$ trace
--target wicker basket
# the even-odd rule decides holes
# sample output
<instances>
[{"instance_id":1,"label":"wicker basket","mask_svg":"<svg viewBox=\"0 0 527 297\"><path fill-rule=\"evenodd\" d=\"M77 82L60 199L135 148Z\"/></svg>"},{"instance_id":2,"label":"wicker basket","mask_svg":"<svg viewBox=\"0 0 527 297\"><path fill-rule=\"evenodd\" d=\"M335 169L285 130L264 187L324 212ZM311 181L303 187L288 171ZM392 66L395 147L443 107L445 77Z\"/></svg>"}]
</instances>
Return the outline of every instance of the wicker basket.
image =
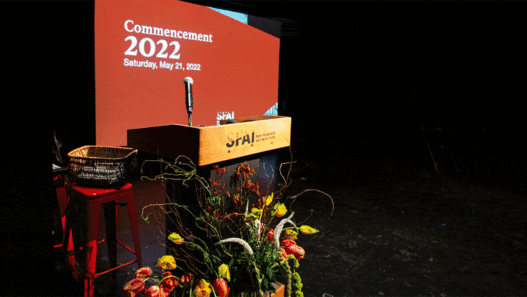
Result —
<instances>
[{"instance_id":1,"label":"wicker basket","mask_svg":"<svg viewBox=\"0 0 527 297\"><path fill-rule=\"evenodd\" d=\"M136 166L136 158L137 150L125 147L113 147L89 145L78 148L68 153L69 161L70 175L73 181L79 184L95 187L115 187L119 186L123 183L125 178Z\"/></svg>"}]
</instances>

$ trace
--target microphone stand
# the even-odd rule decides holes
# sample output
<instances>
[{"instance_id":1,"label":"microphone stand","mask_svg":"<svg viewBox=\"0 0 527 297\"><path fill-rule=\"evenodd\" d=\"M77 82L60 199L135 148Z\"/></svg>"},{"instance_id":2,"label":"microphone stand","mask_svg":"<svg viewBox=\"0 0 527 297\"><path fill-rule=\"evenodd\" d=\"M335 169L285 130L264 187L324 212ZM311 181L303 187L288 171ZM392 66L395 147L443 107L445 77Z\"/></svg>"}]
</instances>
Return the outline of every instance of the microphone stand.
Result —
<instances>
[{"instance_id":1,"label":"microphone stand","mask_svg":"<svg viewBox=\"0 0 527 297\"><path fill-rule=\"evenodd\" d=\"M191 116L193 107L192 88L193 81L191 77L186 77L184 80L186 91L186 107L188 115L188 125L192 127L192 118Z\"/></svg>"}]
</instances>

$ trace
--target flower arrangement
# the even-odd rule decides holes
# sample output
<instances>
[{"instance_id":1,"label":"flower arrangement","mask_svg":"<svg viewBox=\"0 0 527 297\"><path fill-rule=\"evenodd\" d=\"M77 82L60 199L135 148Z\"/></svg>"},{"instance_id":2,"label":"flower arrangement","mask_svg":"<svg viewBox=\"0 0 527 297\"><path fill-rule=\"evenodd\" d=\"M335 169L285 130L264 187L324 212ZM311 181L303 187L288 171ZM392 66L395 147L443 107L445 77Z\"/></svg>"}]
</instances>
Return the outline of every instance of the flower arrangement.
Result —
<instances>
[{"instance_id":1,"label":"flower arrangement","mask_svg":"<svg viewBox=\"0 0 527 297\"><path fill-rule=\"evenodd\" d=\"M152 204L143 208L142 217L148 224L152 212L145 216L145 209L152 207L158 207L175 221L175 230L160 230L163 235L167 234L166 246L170 253L159 258L156 266L162 269L163 273L158 283L145 289L145 281L153 277L151 267L141 267L135 274L135 278L127 283L123 288L131 296L135 296L144 290L144 296L177 296L215 297L238 296L243 293L243 297L262 296L276 292L272 284L277 282L278 275L287 277L286 296L302 297L302 279L296 270L299 266L299 261L305 257L305 250L296 243L299 235L311 235L320 231L310 226L304 225L297 226L293 218L295 212L290 212L280 198L282 192L272 193L266 196L260 195L259 183L252 183L251 178L256 172L246 164L239 164L233 179L236 191L231 194L220 181L227 171L215 164L213 172L216 176L206 180L197 174L196 165L182 155L172 164L162 160L145 162L157 162L165 166L165 172L150 179L181 182L188 187L192 182L198 193L196 207L190 207L173 199L164 204ZM182 216L191 217L195 226L185 226L181 222Z\"/></svg>"}]
</instances>

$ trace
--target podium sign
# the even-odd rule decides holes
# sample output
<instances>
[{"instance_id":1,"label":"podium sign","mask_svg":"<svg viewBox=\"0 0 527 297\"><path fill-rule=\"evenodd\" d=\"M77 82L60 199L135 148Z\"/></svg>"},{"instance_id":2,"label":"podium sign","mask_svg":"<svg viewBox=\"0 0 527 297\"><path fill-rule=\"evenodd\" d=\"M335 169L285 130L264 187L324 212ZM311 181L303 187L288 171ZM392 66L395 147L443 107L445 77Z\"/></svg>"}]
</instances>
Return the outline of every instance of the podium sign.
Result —
<instances>
[{"instance_id":1,"label":"podium sign","mask_svg":"<svg viewBox=\"0 0 527 297\"><path fill-rule=\"evenodd\" d=\"M174 124L170 125L133 129L127 131L128 146L152 154L167 158L174 159L181 155L187 156L198 166L208 165L259 153L290 146L291 130L291 118L280 116L256 116L236 119L239 123L205 127L194 127Z\"/></svg>"}]
</instances>

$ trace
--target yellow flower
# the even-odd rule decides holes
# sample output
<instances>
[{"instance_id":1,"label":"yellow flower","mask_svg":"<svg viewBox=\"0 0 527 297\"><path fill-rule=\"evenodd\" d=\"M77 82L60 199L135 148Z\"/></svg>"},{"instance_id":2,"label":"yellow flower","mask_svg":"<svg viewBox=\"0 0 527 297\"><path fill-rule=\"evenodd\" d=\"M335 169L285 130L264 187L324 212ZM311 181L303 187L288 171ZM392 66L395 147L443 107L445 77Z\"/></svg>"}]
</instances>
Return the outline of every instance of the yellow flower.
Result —
<instances>
[{"instance_id":1,"label":"yellow flower","mask_svg":"<svg viewBox=\"0 0 527 297\"><path fill-rule=\"evenodd\" d=\"M211 292L210 284L206 281L202 279L199 284L195 287L194 292L194 293L196 296L197 297L209 297L209 296Z\"/></svg>"},{"instance_id":2,"label":"yellow flower","mask_svg":"<svg viewBox=\"0 0 527 297\"><path fill-rule=\"evenodd\" d=\"M230 281L230 272L228 266L225 264L223 264L219 266L219 275L221 278L225 278L228 281Z\"/></svg>"},{"instance_id":3,"label":"yellow flower","mask_svg":"<svg viewBox=\"0 0 527 297\"><path fill-rule=\"evenodd\" d=\"M168 237L168 241L169 240L178 245L183 244L184 240L180 235L174 232L175 233L171 233Z\"/></svg>"},{"instance_id":4,"label":"yellow flower","mask_svg":"<svg viewBox=\"0 0 527 297\"><path fill-rule=\"evenodd\" d=\"M261 215L262 211L261 209L256 208L252 208L251 211L251 213L258 217L259 216Z\"/></svg>"},{"instance_id":5,"label":"yellow flower","mask_svg":"<svg viewBox=\"0 0 527 297\"><path fill-rule=\"evenodd\" d=\"M201 288L210 288L210 283L204 279L201 279L197 286L199 286Z\"/></svg>"},{"instance_id":6,"label":"yellow flower","mask_svg":"<svg viewBox=\"0 0 527 297\"><path fill-rule=\"evenodd\" d=\"M252 214L248 214L248 216L246 216L245 220L248 221L252 222L252 221L257 219L257 217L256 217L251 213Z\"/></svg>"},{"instance_id":7,"label":"yellow flower","mask_svg":"<svg viewBox=\"0 0 527 297\"><path fill-rule=\"evenodd\" d=\"M292 240L296 240L297 238L298 232L297 232L293 230L286 230L284 233L286 239Z\"/></svg>"},{"instance_id":8,"label":"yellow flower","mask_svg":"<svg viewBox=\"0 0 527 297\"><path fill-rule=\"evenodd\" d=\"M320 231L316 229L306 225L302 225L299 229L300 229L301 233L304 234L308 235L317 233Z\"/></svg>"},{"instance_id":9,"label":"yellow flower","mask_svg":"<svg viewBox=\"0 0 527 297\"><path fill-rule=\"evenodd\" d=\"M170 255L165 255L158 259L157 267L158 267L164 270L172 270L176 268L177 267L176 264L174 257Z\"/></svg>"},{"instance_id":10,"label":"yellow flower","mask_svg":"<svg viewBox=\"0 0 527 297\"><path fill-rule=\"evenodd\" d=\"M247 215L246 220L249 221L255 220L259 219L262 213L262 210L257 208L252 208L251 211L251 213Z\"/></svg>"},{"instance_id":11,"label":"yellow flower","mask_svg":"<svg viewBox=\"0 0 527 297\"><path fill-rule=\"evenodd\" d=\"M279 203L275 205L273 210L272 215L278 217L283 217L287 212L286 206L282 203Z\"/></svg>"},{"instance_id":12,"label":"yellow flower","mask_svg":"<svg viewBox=\"0 0 527 297\"><path fill-rule=\"evenodd\" d=\"M267 196L265 200L265 205L268 206L272 203L273 199L274 193L271 193L271 195Z\"/></svg>"}]
</instances>

